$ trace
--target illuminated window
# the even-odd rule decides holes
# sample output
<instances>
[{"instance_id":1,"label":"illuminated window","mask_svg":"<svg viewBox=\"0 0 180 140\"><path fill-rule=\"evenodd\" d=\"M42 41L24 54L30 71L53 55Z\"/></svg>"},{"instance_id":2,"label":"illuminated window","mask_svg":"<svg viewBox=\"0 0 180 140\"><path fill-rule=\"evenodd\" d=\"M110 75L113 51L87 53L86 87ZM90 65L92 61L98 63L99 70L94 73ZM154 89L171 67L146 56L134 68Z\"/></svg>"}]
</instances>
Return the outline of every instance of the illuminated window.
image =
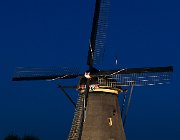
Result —
<instances>
[{"instance_id":1,"label":"illuminated window","mask_svg":"<svg viewBox=\"0 0 180 140\"><path fill-rule=\"evenodd\" d=\"M108 118L108 125L111 126L112 126L112 118Z\"/></svg>"}]
</instances>

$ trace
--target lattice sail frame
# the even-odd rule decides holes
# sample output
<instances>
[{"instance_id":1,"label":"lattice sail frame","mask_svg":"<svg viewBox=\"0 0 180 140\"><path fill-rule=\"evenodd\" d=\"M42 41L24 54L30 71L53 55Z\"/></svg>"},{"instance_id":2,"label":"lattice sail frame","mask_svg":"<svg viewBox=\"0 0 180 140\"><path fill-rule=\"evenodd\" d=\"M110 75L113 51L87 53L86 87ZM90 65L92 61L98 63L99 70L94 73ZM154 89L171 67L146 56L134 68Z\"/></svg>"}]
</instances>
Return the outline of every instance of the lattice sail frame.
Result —
<instances>
[{"instance_id":1,"label":"lattice sail frame","mask_svg":"<svg viewBox=\"0 0 180 140\"><path fill-rule=\"evenodd\" d=\"M170 80L171 78L172 72L158 72L154 73L141 73L123 74L117 74L110 76L108 76L98 77L98 83L103 86L113 87L128 86L133 86L131 85L138 86L145 86L149 85L150 86L155 85L170 84Z\"/></svg>"},{"instance_id":2,"label":"lattice sail frame","mask_svg":"<svg viewBox=\"0 0 180 140\"><path fill-rule=\"evenodd\" d=\"M95 44L96 45L94 53L94 64L96 65L98 65L96 64L101 65L103 60L105 48L105 44L106 40L105 42L107 36L108 20L110 8L110 4L109 0L101 0L101 4L99 17L98 24L98 28Z\"/></svg>"},{"instance_id":3,"label":"lattice sail frame","mask_svg":"<svg viewBox=\"0 0 180 140\"><path fill-rule=\"evenodd\" d=\"M90 40L89 49L88 53L87 64L91 67L93 67L95 65L97 66L102 64L104 55L106 38L107 34L109 12L110 10L110 1L108 0L96 0L96 3L94 15L92 27L92 30Z\"/></svg>"},{"instance_id":4,"label":"lattice sail frame","mask_svg":"<svg viewBox=\"0 0 180 140\"><path fill-rule=\"evenodd\" d=\"M17 81L30 80L51 80L64 79L75 78L79 76L79 69L76 67L70 68L66 67L52 68L45 69L41 68L29 68L20 67L16 68L16 69L15 73L13 77L13 81Z\"/></svg>"},{"instance_id":5,"label":"lattice sail frame","mask_svg":"<svg viewBox=\"0 0 180 140\"><path fill-rule=\"evenodd\" d=\"M138 86L143 86L150 85L148 86L156 85L169 84L171 80L173 69L172 65L167 67L160 67L142 68L133 68L116 70L108 71L100 71L96 76L94 75L95 78L97 75L98 81L98 83L102 86L114 87L129 86L133 86L131 85Z\"/></svg>"}]
</instances>

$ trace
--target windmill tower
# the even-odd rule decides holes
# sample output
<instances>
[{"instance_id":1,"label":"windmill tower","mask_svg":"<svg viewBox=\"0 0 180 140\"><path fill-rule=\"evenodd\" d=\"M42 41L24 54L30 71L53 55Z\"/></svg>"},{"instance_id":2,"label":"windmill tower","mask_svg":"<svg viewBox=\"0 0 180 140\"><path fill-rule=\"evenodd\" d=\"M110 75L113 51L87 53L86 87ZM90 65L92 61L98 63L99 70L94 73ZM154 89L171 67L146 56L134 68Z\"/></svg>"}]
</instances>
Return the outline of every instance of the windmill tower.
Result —
<instances>
[{"instance_id":1,"label":"windmill tower","mask_svg":"<svg viewBox=\"0 0 180 140\"><path fill-rule=\"evenodd\" d=\"M59 86L63 92L67 95L68 99L76 106L76 109L70 132L67 140L125 140L124 126L132 93L133 88L134 86L155 85L168 84L170 80L170 75L173 70L173 66L161 67L139 68L128 68L112 70L98 70L96 66L102 62L104 51L108 18L109 0L96 0L92 29L90 40L87 60L88 70L81 74L76 68L45 69L33 68L17 68L15 74L13 78L14 81L33 80L54 80L76 78L80 78L78 85L74 87L79 91L79 96L76 105L71 98L66 92L63 88L68 88L72 86ZM125 100L127 90L122 89L125 86L130 86L131 88L129 99L127 104L125 116L123 115L124 111L125 101L123 105L120 113L120 107L118 101L118 94L124 93L124 102ZM122 121L122 117L124 118Z\"/></svg>"}]
</instances>

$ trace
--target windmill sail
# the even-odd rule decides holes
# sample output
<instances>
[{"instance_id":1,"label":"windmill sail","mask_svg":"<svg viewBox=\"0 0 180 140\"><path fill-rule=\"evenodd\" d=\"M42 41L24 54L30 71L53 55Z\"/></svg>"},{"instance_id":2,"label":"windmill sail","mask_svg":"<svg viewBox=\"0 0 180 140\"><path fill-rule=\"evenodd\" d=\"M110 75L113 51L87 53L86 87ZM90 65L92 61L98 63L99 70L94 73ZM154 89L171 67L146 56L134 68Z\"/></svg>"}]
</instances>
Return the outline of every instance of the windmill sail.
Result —
<instances>
[{"instance_id":1,"label":"windmill sail","mask_svg":"<svg viewBox=\"0 0 180 140\"><path fill-rule=\"evenodd\" d=\"M16 68L16 70L12 80L15 81L32 80L49 80L64 79L75 78L79 76L80 76L79 71L77 68L69 68L63 67L65 68L52 69L48 69L32 68L24 68L20 67L22 68Z\"/></svg>"},{"instance_id":2,"label":"windmill sail","mask_svg":"<svg viewBox=\"0 0 180 140\"><path fill-rule=\"evenodd\" d=\"M98 76L98 82L100 85L117 87L120 86L130 86L132 85L137 86L154 85L169 84L171 80L171 76L173 71L173 67L171 66L167 66L169 67L159 67L141 68L133 68L116 70L106 71L101 71L97 73L95 77Z\"/></svg>"},{"instance_id":3,"label":"windmill sail","mask_svg":"<svg viewBox=\"0 0 180 140\"><path fill-rule=\"evenodd\" d=\"M109 0L96 0L96 3L94 15L92 29L90 40L89 49L88 53L87 64L91 67L93 67L94 63L96 65L100 65L102 62L103 57L104 53L105 42L107 29L108 21L108 17L109 9L110 5Z\"/></svg>"}]
</instances>

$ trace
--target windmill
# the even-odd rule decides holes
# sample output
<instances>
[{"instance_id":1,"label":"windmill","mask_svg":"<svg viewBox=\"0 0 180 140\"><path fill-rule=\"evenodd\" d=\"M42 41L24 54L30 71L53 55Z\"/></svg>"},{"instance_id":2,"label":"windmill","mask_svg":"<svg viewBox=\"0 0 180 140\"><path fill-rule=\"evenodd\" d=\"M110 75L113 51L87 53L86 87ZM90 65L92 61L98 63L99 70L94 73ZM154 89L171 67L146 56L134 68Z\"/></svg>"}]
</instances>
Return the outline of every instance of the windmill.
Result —
<instances>
[{"instance_id":1,"label":"windmill","mask_svg":"<svg viewBox=\"0 0 180 140\"><path fill-rule=\"evenodd\" d=\"M52 69L30 68L17 68L14 76L12 81L45 80L54 80L67 79L80 78L79 82L77 86L58 86L73 104L76 108L74 117L69 135L67 140L80 140L93 139L102 140L107 139L112 140L116 139L120 140L124 140L126 139L124 131L124 127L126 120L133 90L133 86L160 85L165 84L169 84L171 74L173 70L173 66L161 67L131 68L118 69L112 70L100 70L96 67L102 63L102 62L106 37L106 33L108 22L109 0L96 0L93 22L89 45L89 49L87 59L88 70L81 74L77 68L66 68ZM76 104L64 89L67 88L76 88L79 92L79 96ZM121 111L120 110L118 100L118 94L124 93L123 105ZM127 86L131 87L129 98L125 109L127 90L122 88Z\"/></svg>"}]
</instances>

